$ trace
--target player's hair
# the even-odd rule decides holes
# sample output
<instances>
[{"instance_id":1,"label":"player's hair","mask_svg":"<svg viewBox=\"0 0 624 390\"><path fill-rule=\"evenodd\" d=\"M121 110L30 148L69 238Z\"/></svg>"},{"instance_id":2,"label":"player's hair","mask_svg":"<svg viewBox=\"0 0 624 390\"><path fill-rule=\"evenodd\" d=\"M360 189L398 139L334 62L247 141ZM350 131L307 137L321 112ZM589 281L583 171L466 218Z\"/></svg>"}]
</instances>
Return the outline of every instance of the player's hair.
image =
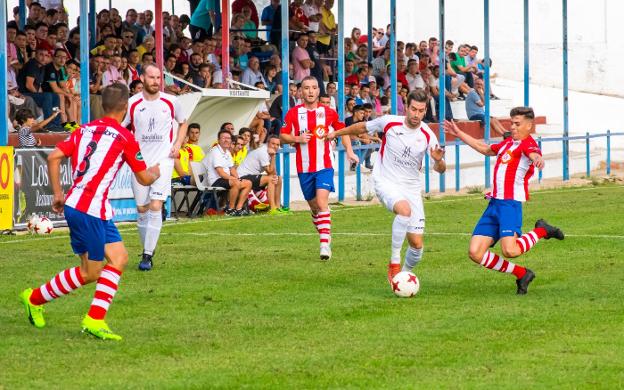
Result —
<instances>
[{"instance_id":1,"label":"player's hair","mask_svg":"<svg viewBox=\"0 0 624 390\"><path fill-rule=\"evenodd\" d=\"M102 94L102 106L106 114L107 113L124 111L127 109L127 105L129 97L129 92L128 88L125 84L121 83L113 83L103 89Z\"/></svg>"},{"instance_id":2,"label":"player's hair","mask_svg":"<svg viewBox=\"0 0 624 390\"><path fill-rule=\"evenodd\" d=\"M363 105L356 105L355 107L354 105L352 112L354 113L360 111L364 111L364 109Z\"/></svg>"},{"instance_id":3,"label":"player's hair","mask_svg":"<svg viewBox=\"0 0 624 390\"><path fill-rule=\"evenodd\" d=\"M533 120L535 117L534 111L531 107L519 106L520 107L515 107L510 110L510 115L511 117L520 115L527 119Z\"/></svg>"},{"instance_id":4,"label":"player's hair","mask_svg":"<svg viewBox=\"0 0 624 390\"><path fill-rule=\"evenodd\" d=\"M220 127L220 132L221 130L225 130L225 129L227 125L232 125L232 126L234 125L230 122L224 122Z\"/></svg>"},{"instance_id":5,"label":"player's hair","mask_svg":"<svg viewBox=\"0 0 624 390\"><path fill-rule=\"evenodd\" d=\"M428 99L427 93L422 89L418 88L410 92L407 97L407 105L409 106L412 100L414 100L420 103L426 103Z\"/></svg>"},{"instance_id":6,"label":"player's hair","mask_svg":"<svg viewBox=\"0 0 624 390\"><path fill-rule=\"evenodd\" d=\"M230 134L228 135L232 136L231 132L228 130L224 128L224 129L219 130L218 135L218 140L220 140L222 134Z\"/></svg>"},{"instance_id":7,"label":"player's hair","mask_svg":"<svg viewBox=\"0 0 624 390\"><path fill-rule=\"evenodd\" d=\"M194 128L199 129L197 130L201 130L200 124L196 123L192 123L188 125L187 132Z\"/></svg>"},{"instance_id":8,"label":"player's hair","mask_svg":"<svg viewBox=\"0 0 624 390\"><path fill-rule=\"evenodd\" d=\"M34 119L35 117L33 113L30 109L26 108L23 108L16 111L15 115L15 119L20 126L24 124L28 119L32 118Z\"/></svg>"},{"instance_id":9,"label":"player's hair","mask_svg":"<svg viewBox=\"0 0 624 390\"><path fill-rule=\"evenodd\" d=\"M247 132L252 133L253 133L251 129L247 127L243 127L239 129L238 135L242 135Z\"/></svg>"},{"instance_id":10,"label":"player's hair","mask_svg":"<svg viewBox=\"0 0 624 390\"><path fill-rule=\"evenodd\" d=\"M309 81L315 81L318 85L318 80L313 76L307 76L302 79L300 84L303 85L304 82Z\"/></svg>"},{"instance_id":11,"label":"player's hair","mask_svg":"<svg viewBox=\"0 0 624 390\"><path fill-rule=\"evenodd\" d=\"M373 109L373 105L370 103L364 103L362 106L363 108L367 110L369 109Z\"/></svg>"}]
</instances>

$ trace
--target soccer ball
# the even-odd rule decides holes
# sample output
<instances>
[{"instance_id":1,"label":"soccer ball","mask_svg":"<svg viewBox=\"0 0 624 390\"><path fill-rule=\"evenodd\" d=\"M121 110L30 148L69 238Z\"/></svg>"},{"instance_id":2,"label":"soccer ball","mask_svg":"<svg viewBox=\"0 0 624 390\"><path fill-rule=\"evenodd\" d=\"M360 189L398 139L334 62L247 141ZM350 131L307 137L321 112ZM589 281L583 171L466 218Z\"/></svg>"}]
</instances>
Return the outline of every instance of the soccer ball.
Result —
<instances>
[{"instance_id":1,"label":"soccer ball","mask_svg":"<svg viewBox=\"0 0 624 390\"><path fill-rule=\"evenodd\" d=\"M39 223L40 219L40 217L36 214L33 213L29 219L28 218L27 227L28 231L32 233L35 233L35 228L38 223Z\"/></svg>"},{"instance_id":2,"label":"soccer ball","mask_svg":"<svg viewBox=\"0 0 624 390\"><path fill-rule=\"evenodd\" d=\"M44 235L52 233L53 229L54 229L52 221L49 218L45 217L40 217L39 221L38 222L35 226L34 230L37 234Z\"/></svg>"},{"instance_id":3,"label":"soccer ball","mask_svg":"<svg viewBox=\"0 0 624 390\"><path fill-rule=\"evenodd\" d=\"M395 295L399 297L406 298L413 297L418 293L420 286L419 281L415 274L411 272L404 271L397 274L392 280L392 289Z\"/></svg>"}]
</instances>

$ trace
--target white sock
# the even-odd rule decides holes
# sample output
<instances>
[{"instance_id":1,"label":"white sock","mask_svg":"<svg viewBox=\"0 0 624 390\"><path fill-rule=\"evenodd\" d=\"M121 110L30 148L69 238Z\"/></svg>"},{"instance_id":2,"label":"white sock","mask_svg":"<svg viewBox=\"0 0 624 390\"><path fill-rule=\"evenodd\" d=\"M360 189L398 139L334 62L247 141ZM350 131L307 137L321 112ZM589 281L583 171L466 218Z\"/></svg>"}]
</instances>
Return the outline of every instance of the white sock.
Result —
<instances>
[{"instance_id":1,"label":"white sock","mask_svg":"<svg viewBox=\"0 0 624 390\"><path fill-rule=\"evenodd\" d=\"M405 255L405 261L401 271L406 271L411 272L414 267L421 261L423 250L423 248L414 248L409 245Z\"/></svg>"},{"instance_id":2,"label":"white sock","mask_svg":"<svg viewBox=\"0 0 624 390\"><path fill-rule=\"evenodd\" d=\"M147 212L143 213L138 212L137 225L141 242L141 246L144 247L145 245L145 239L148 222L148 216Z\"/></svg>"},{"instance_id":3,"label":"white sock","mask_svg":"<svg viewBox=\"0 0 624 390\"><path fill-rule=\"evenodd\" d=\"M152 255L156 247L159 238L160 232L162 225L162 211L157 211L149 210L147 213L148 224L147 225L145 239L144 249L144 253Z\"/></svg>"},{"instance_id":4,"label":"white sock","mask_svg":"<svg viewBox=\"0 0 624 390\"><path fill-rule=\"evenodd\" d=\"M407 230L410 219L410 217L396 215L394 221L392 225L392 244L391 263L396 264L400 264L400 255L404 240L405 240Z\"/></svg>"}]
</instances>

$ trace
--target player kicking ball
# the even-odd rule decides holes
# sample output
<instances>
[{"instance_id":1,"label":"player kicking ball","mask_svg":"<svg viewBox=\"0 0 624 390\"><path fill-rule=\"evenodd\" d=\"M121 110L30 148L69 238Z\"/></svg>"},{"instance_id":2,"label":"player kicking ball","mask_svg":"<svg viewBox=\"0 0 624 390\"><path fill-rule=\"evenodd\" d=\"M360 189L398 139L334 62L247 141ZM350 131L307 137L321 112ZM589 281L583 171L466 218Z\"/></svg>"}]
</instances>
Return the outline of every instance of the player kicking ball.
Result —
<instances>
[{"instance_id":1,"label":"player kicking ball","mask_svg":"<svg viewBox=\"0 0 624 390\"><path fill-rule=\"evenodd\" d=\"M44 304L65 295L87 284L96 282L95 294L89 310L82 322L83 331L101 339L122 340L120 336L111 331L104 319L117 290L121 275L127 265L128 255L119 233L112 220L113 215L111 205L107 197L108 191L117 173L124 162L128 164L141 184L148 185L157 180L160 174L158 165L146 169L138 144L131 133L119 124L127 112L129 88L122 84L113 84L102 91L102 103L106 117L88 123L72 133L65 141L60 142L48 158L49 176L54 195L53 210L57 213L64 213L69 228L72 249L81 259L80 266L66 269L37 289L26 288L20 295L30 321L37 329L46 326L43 314ZM72 160L73 185L64 198L60 181L60 162L68 156Z\"/></svg>"},{"instance_id":2,"label":"player kicking ball","mask_svg":"<svg viewBox=\"0 0 624 390\"><path fill-rule=\"evenodd\" d=\"M511 136L497 144L489 145L482 141L474 138L460 130L454 122L445 121L444 126L445 133L455 136L483 155L497 156L493 181L493 191L485 196L490 199L488 206L474 229L469 248L469 255L471 260L489 269L504 273L511 273L516 277L517 293L522 295L527 293L529 285L535 277L535 273L529 269L505 260L489 250L500 239L502 255L508 258L515 258L528 251L541 239L555 238L559 240L564 240L564 233L558 228L550 225L540 218L532 231L522 234L522 202L529 200L528 183L536 168L543 169L544 163L539 147L531 135L534 130L534 113L531 107L516 107L511 110Z\"/></svg>"},{"instance_id":3,"label":"player kicking ball","mask_svg":"<svg viewBox=\"0 0 624 390\"><path fill-rule=\"evenodd\" d=\"M360 122L328 135L329 139L344 135L358 135L368 132L370 136L383 132L384 136L378 157L372 173L375 191L380 201L387 209L395 214L392 226L392 248L387 277L390 284L395 275L401 271L411 271L422 259L424 239L425 216L421 194L422 190L421 169L428 150L434 162L434 170L440 173L445 172L444 150L440 147L436 136L422 120L426 113L427 94L422 90L418 89L411 92L407 98L406 116L387 115L367 122ZM401 270L401 251L406 235L409 244Z\"/></svg>"}]
</instances>

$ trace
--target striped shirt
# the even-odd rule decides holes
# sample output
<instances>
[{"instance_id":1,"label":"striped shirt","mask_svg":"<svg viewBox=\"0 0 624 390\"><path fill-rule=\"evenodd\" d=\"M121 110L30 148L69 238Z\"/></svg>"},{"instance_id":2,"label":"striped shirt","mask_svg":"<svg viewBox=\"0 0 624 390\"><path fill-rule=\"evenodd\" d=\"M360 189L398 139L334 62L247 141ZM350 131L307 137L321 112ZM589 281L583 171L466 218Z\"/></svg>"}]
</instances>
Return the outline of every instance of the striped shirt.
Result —
<instances>
[{"instance_id":1,"label":"striped shirt","mask_svg":"<svg viewBox=\"0 0 624 390\"><path fill-rule=\"evenodd\" d=\"M528 182L534 172L534 166L529 156L532 152L541 155L541 151L533 138L529 136L523 140L515 140L508 138L500 143L491 145L491 149L498 154L494 171L493 189L491 195L494 198L499 199L514 200L522 202L529 200Z\"/></svg>"},{"instance_id":2,"label":"striped shirt","mask_svg":"<svg viewBox=\"0 0 624 390\"><path fill-rule=\"evenodd\" d=\"M31 127L21 127L18 132L19 142L19 146L22 147L33 147L37 145L37 141L33 135L31 131Z\"/></svg>"}]
</instances>

